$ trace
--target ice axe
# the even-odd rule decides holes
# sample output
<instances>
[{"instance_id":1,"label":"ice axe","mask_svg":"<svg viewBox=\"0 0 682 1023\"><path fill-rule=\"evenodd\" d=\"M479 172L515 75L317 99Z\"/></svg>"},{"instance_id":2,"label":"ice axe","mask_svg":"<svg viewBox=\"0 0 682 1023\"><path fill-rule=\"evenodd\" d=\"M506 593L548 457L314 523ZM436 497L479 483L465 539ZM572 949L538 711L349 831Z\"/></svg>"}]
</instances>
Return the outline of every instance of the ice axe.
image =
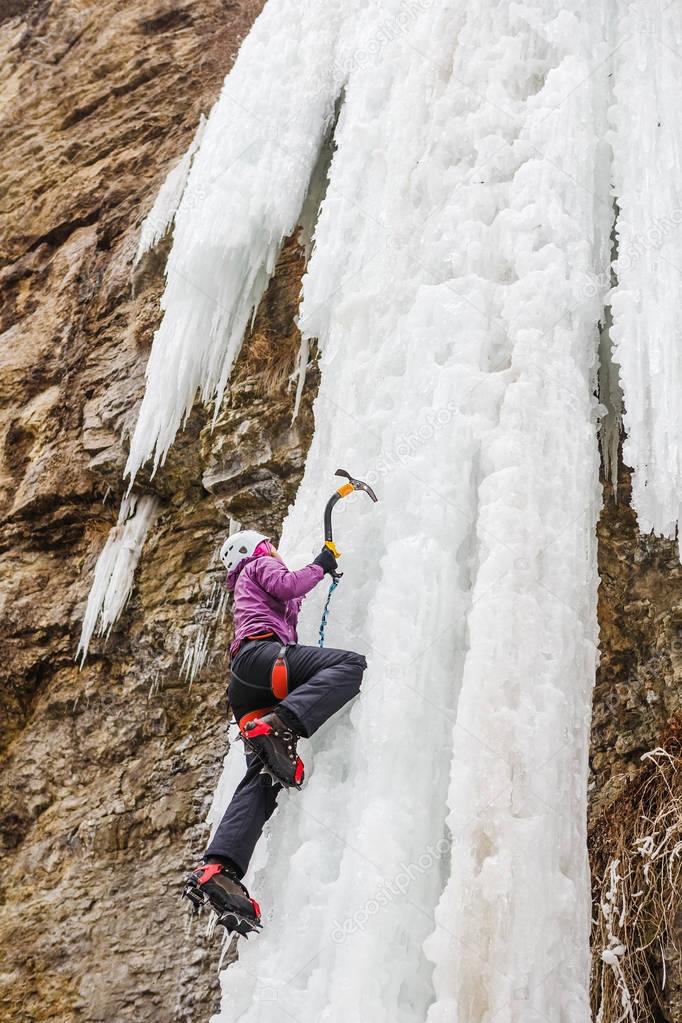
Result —
<instances>
[{"instance_id":1,"label":"ice axe","mask_svg":"<svg viewBox=\"0 0 682 1023\"><path fill-rule=\"evenodd\" d=\"M344 477L349 481L338 488L327 502L324 513L324 524L325 546L338 559L341 555L333 539L332 522L332 512L338 501L356 491L365 491L373 502L377 502L378 498L371 487L364 481L353 478L346 470L337 469L334 475ZM332 575L332 582L323 611L319 633L319 646L323 648L330 599L343 573L335 571Z\"/></svg>"},{"instance_id":2,"label":"ice axe","mask_svg":"<svg viewBox=\"0 0 682 1023\"><path fill-rule=\"evenodd\" d=\"M332 512L338 501L355 491L363 491L369 495L373 502L377 502L378 498L371 487L363 481L354 478L346 471L342 469L337 469L334 475L344 477L349 481L337 489L326 504L324 515L324 525L325 545L337 559L342 555L333 540L332 523ZM340 578L343 573L336 572L332 574L334 579Z\"/></svg>"}]
</instances>

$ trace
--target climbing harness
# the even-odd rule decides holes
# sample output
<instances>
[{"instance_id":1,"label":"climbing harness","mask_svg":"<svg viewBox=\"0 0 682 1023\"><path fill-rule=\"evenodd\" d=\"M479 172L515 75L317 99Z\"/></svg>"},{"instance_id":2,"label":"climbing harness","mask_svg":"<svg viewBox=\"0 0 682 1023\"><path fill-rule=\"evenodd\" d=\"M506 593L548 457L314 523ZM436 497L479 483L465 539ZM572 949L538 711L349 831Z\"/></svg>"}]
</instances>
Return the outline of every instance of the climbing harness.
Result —
<instances>
[{"instance_id":1,"label":"climbing harness","mask_svg":"<svg viewBox=\"0 0 682 1023\"><path fill-rule=\"evenodd\" d=\"M279 702L286 698L289 693L289 676L286 658L286 644L281 644L271 670L270 687L275 700ZM256 718L261 717L275 709L274 705L248 712L240 718L238 723L241 738L245 733L245 725ZM254 638L258 639L273 635L272 633L266 633L262 636L246 637L249 639Z\"/></svg>"},{"instance_id":2,"label":"climbing harness","mask_svg":"<svg viewBox=\"0 0 682 1023\"><path fill-rule=\"evenodd\" d=\"M324 514L324 523L325 545L337 559L342 555L333 540L332 523L332 512L338 501L355 491L365 491L375 504L378 500L372 488L365 482L351 477L349 473L341 468L335 471L336 476L344 477L349 481L337 489L327 503ZM343 574L339 572L333 572L331 585L325 603L320 624L318 645L321 649L324 645L325 634L331 598Z\"/></svg>"}]
</instances>

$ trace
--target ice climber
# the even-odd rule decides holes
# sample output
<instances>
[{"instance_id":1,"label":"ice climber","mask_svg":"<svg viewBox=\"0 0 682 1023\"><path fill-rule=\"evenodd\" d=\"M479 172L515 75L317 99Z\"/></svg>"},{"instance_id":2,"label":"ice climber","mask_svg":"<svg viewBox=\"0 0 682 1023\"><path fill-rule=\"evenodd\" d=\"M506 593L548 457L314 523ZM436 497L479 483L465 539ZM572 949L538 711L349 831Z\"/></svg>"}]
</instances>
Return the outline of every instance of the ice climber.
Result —
<instances>
[{"instance_id":1,"label":"ice climber","mask_svg":"<svg viewBox=\"0 0 682 1023\"><path fill-rule=\"evenodd\" d=\"M247 769L200 863L185 883L184 894L197 906L208 903L226 928L246 934L260 926L260 909L241 882L265 823L273 813L281 787L299 788L304 778L304 765L297 754L298 739L312 736L322 724L358 694L366 662L362 655L349 651L298 645L296 627L302 600L326 575L336 573L337 560L326 546L309 566L290 572L275 547L265 535L246 529L227 538L219 555L228 573L225 587L234 593L234 638L230 647L231 673L228 696L245 748Z\"/></svg>"}]
</instances>

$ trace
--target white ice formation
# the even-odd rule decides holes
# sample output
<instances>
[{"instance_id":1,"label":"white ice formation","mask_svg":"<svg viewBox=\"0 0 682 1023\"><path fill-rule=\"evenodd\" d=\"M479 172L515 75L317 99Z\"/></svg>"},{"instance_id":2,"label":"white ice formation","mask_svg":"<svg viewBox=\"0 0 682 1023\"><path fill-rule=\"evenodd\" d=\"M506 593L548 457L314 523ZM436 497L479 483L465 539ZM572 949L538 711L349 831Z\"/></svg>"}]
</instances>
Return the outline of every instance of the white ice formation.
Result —
<instances>
[{"instance_id":1,"label":"white ice formation","mask_svg":"<svg viewBox=\"0 0 682 1023\"><path fill-rule=\"evenodd\" d=\"M117 524L111 529L96 564L83 622L77 654L84 663L93 634L108 635L126 605L133 587L134 575L148 531L158 513L158 499L151 495L133 494L123 500L119 513Z\"/></svg>"}]
</instances>

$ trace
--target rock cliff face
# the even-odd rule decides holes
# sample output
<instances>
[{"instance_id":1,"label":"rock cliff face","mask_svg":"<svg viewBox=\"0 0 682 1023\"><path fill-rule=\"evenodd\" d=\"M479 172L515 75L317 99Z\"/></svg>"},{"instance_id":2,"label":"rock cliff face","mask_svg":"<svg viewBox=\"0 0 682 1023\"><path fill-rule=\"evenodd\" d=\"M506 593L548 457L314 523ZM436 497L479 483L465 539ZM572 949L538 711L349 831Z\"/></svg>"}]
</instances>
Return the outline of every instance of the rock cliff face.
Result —
<instances>
[{"instance_id":1,"label":"rock cliff face","mask_svg":"<svg viewBox=\"0 0 682 1023\"><path fill-rule=\"evenodd\" d=\"M216 546L230 516L276 535L300 479L310 435L315 372L310 373L299 418L291 425L292 394L286 387L298 346L293 317L303 264L297 241L288 243L237 367L230 396L214 432L198 408L158 477L142 487L159 496L160 510L142 556L131 601L108 641L95 640L82 671L73 661L93 565L119 509L126 438L137 409L162 286L164 245L145 261L132 290L132 264L140 226L170 166L188 146L202 111L206 113L262 0L181 0L13 1L0 9L2 196L0 395L0 544L1 571L0 761L0 1011L6 1021L168 1021L208 1019L217 1002L218 941L208 942L178 911L179 877L203 846L203 821L226 747L223 699L228 624L215 621ZM617 797L625 798L640 769L639 756L653 746L680 710L679 684L682 667L681 573L674 546L638 535L623 476L620 504L606 501L600 529L602 662L594 703L592 833ZM180 670L185 647L209 629L214 636L211 658L191 686Z\"/></svg>"},{"instance_id":2,"label":"rock cliff face","mask_svg":"<svg viewBox=\"0 0 682 1023\"><path fill-rule=\"evenodd\" d=\"M682 570L677 542L640 534L630 502L630 473L622 466L617 494L607 484L598 534L600 584L599 605L601 658L595 690L591 742L592 810L595 815L622 793L628 782L638 777L642 755L655 747L671 722L682 714Z\"/></svg>"},{"instance_id":3,"label":"rock cliff face","mask_svg":"<svg viewBox=\"0 0 682 1023\"><path fill-rule=\"evenodd\" d=\"M215 622L216 545L231 516L276 535L301 474L311 429L312 372L298 420L291 426L292 395L285 386L298 348L293 319L303 260L294 240L287 247L237 368L231 398L212 433L198 409L153 487L161 507L140 563L134 595L109 641L95 640L83 671L73 661L94 561L116 516L123 489L124 437L136 413L162 285L163 252L146 261L133 292L130 272L141 224L170 166L188 146L202 111L206 113L261 2L117 3L25 3L3 8L0 143L6 156L0 178L3 232L0 244L2 289L0 519L2 665L0 669L0 890L2 895L0 1013L4 1021L206 1020L216 1005L219 944L188 928L179 904L179 879L203 847L205 814L226 748L224 709L227 625ZM217 631L211 661L191 686L180 672L184 649L204 628Z\"/></svg>"},{"instance_id":4,"label":"rock cliff face","mask_svg":"<svg viewBox=\"0 0 682 1023\"><path fill-rule=\"evenodd\" d=\"M682 1019L682 880L678 852L669 855L682 835L682 570L677 543L640 533L630 502L630 473L621 463L617 494L605 484L603 508L598 530L600 585L599 608L601 658L594 694L591 746L591 795L589 829L594 898L594 976L606 975L607 1005L604 1023L616 1021L622 1012L621 993L614 988L612 971L600 963L597 953L606 945L600 905L610 886L608 866L618 859L616 905L628 905L628 929L613 927L616 934L625 938L630 954L639 944L649 947L627 979L631 994L641 999L634 1019L674 1023ZM645 875L638 874L648 862L635 838L656 834L660 858L651 862ZM661 748L668 754L657 759L663 770L642 755ZM654 822L661 805L667 817ZM627 973L633 956L624 960Z\"/></svg>"}]
</instances>

